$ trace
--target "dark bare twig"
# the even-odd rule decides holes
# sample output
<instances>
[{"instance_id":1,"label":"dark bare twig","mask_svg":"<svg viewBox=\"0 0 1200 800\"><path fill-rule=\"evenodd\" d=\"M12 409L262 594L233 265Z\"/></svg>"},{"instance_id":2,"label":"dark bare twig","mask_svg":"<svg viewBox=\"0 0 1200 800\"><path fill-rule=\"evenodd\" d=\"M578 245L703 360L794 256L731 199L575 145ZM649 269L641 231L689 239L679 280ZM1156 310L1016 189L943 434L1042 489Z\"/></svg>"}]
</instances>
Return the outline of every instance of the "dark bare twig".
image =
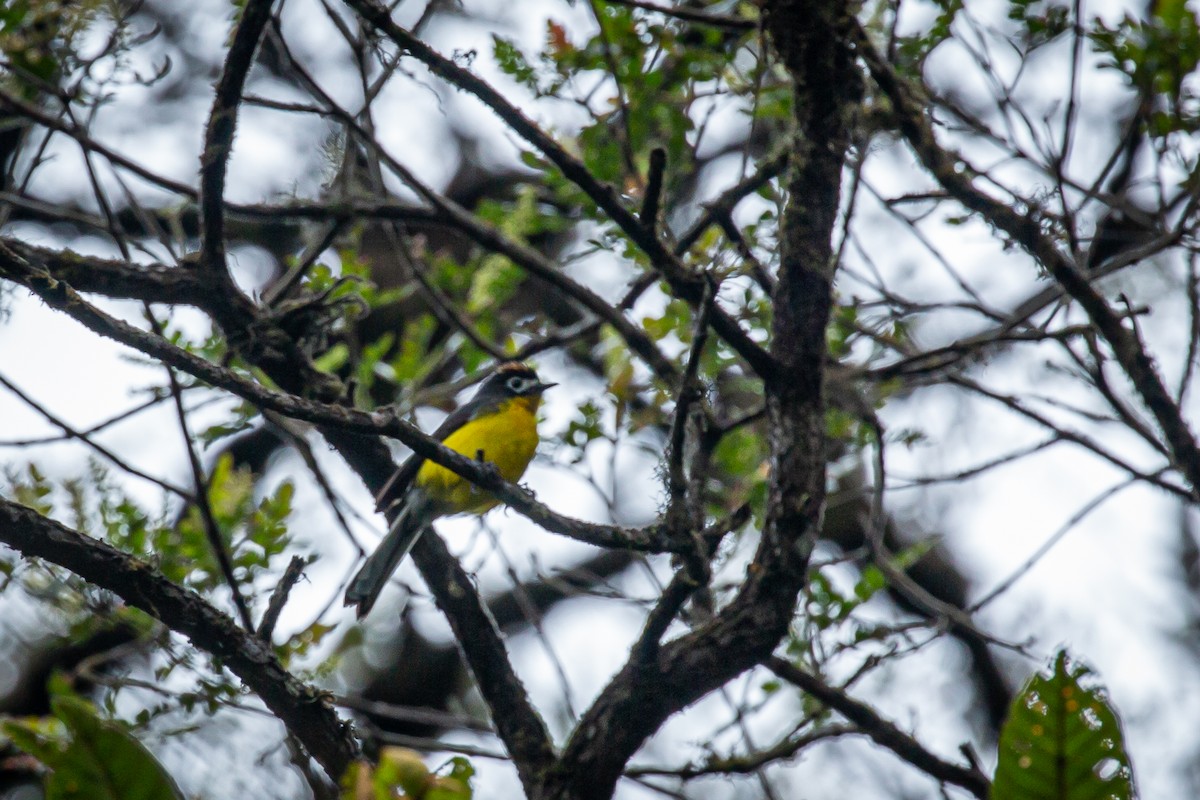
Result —
<instances>
[{"instance_id":1,"label":"dark bare twig","mask_svg":"<svg viewBox=\"0 0 1200 800\"><path fill-rule=\"evenodd\" d=\"M19 283L41 297L47 304L64 311L93 331L152 356L207 383L227 391L258 406L295 419L354 434L396 438L423 457L447 467L496 496L549 531L560 533L598 546L627 548L649 552L678 552L691 546L691 541L676 541L661 523L635 528L587 523L560 515L533 499L523 488L510 484L472 459L449 450L387 408L372 412L318 402L264 388L232 371L214 364L106 314L79 296L70 286L7 247L0 240L0 277Z\"/></svg>"},{"instance_id":2,"label":"dark bare twig","mask_svg":"<svg viewBox=\"0 0 1200 800\"><path fill-rule=\"evenodd\" d=\"M352 695L336 695L332 697L338 706L384 718L433 726L441 728L467 730L479 733L494 733L494 727L486 720L431 708L418 708L399 706Z\"/></svg>"},{"instance_id":3,"label":"dark bare twig","mask_svg":"<svg viewBox=\"0 0 1200 800\"><path fill-rule=\"evenodd\" d=\"M1122 400L1108 379L1105 369L1106 358L1094 334L1083 338L1092 357L1091 363L1087 363L1070 347L1065 344L1063 348L1091 379L1093 386L1113 411L1116 417L1123 425L1136 434L1155 451L1169 458L1169 452L1147 424Z\"/></svg>"},{"instance_id":4,"label":"dark bare twig","mask_svg":"<svg viewBox=\"0 0 1200 800\"><path fill-rule=\"evenodd\" d=\"M324 251L332 244L343 229L346 220L333 220L326 224L324 232L318 239L306 248L306 252L288 269L285 275L271 285L263 295L262 301L265 306L276 306L288 299Z\"/></svg>"},{"instance_id":5,"label":"dark bare twig","mask_svg":"<svg viewBox=\"0 0 1200 800\"><path fill-rule=\"evenodd\" d=\"M1200 349L1200 270L1197 263L1197 254L1191 251L1188 255L1188 270L1185 278L1189 312L1189 329L1187 353L1184 362L1185 366L1178 383L1175 395L1176 402L1182 407L1191 388Z\"/></svg>"},{"instance_id":6,"label":"dark bare twig","mask_svg":"<svg viewBox=\"0 0 1200 800\"><path fill-rule=\"evenodd\" d=\"M228 299L214 317L221 326L237 330L244 329L249 314L246 300L233 282L226 263L224 206L225 179L244 87L261 36L270 18L274 0L248 0L241 8L241 17L234 31L222 73L216 84L214 100L206 125L200 170L199 201L201 216L201 252L197 263L200 269Z\"/></svg>"},{"instance_id":7,"label":"dark bare twig","mask_svg":"<svg viewBox=\"0 0 1200 800\"><path fill-rule=\"evenodd\" d=\"M890 491L927 486L942 483L960 483L998 467L1013 463L1033 454L1046 450L1062 441L1058 436L1052 435L1047 438L1030 445L1013 450L1004 454L956 471L943 474L924 475L915 478L905 479L898 485L892 482L896 480L894 471L889 480Z\"/></svg>"},{"instance_id":8,"label":"dark bare twig","mask_svg":"<svg viewBox=\"0 0 1200 800\"><path fill-rule=\"evenodd\" d=\"M664 515L665 526L682 538L699 527L702 517L702 498L695 496L700 487L689 482L684 463L687 446L687 432L693 406L703 399L703 390L697 379L699 365L707 341L710 311L714 303L717 286L713 280L693 326L693 336L680 386L677 392L675 408L668 437L667 472L668 506ZM682 562L644 624L642 633L632 649L633 657L649 662L657 652L660 640L688 597L707 584L709 579L709 559L716 548L717 542L706 542L697 534L694 549L680 556Z\"/></svg>"},{"instance_id":9,"label":"dark bare twig","mask_svg":"<svg viewBox=\"0 0 1200 800\"><path fill-rule=\"evenodd\" d=\"M263 416L290 445L304 462L306 468L319 488L346 539L362 552L352 533L347 514L357 519L361 522L369 524L368 518L351 505L346 503L335 490L324 468L320 465L311 445L302 431L296 429L300 427L280 415L270 411L263 411Z\"/></svg>"},{"instance_id":10,"label":"dark bare twig","mask_svg":"<svg viewBox=\"0 0 1200 800\"><path fill-rule=\"evenodd\" d=\"M981 598L972 604L968 611L973 613L983 608L1004 593L1023 577L1060 541L1081 523L1084 519L1108 500L1125 489L1136 484L1139 479L1135 477L1128 477L1099 493L1080 508L1057 530L1053 533L1020 565Z\"/></svg>"},{"instance_id":11,"label":"dark bare twig","mask_svg":"<svg viewBox=\"0 0 1200 800\"><path fill-rule=\"evenodd\" d=\"M348 0L348 4L373 26L438 76L455 86L474 95L503 119L511 129L539 150L570 180L589 196L609 217L650 259L653 266L663 274L675 294L695 307L699 304L703 291L703 279L684 265L633 213L626 209L616 191L596 180L584 164L573 156L483 80L438 53L393 21L387 9L372 0ZM717 308L713 315L713 329L761 376L773 374L774 365L769 355L727 312Z\"/></svg>"},{"instance_id":12,"label":"dark bare twig","mask_svg":"<svg viewBox=\"0 0 1200 800\"><path fill-rule=\"evenodd\" d=\"M0 107L19 117L28 119L51 130L60 132L74 139L91 151L102 155L113 164L121 167L155 185L185 196L194 197L198 196L196 190L186 184L160 176L131 159L94 140L76 126L70 124L44 111L36 105L29 103L0 89Z\"/></svg>"},{"instance_id":13,"label":"dark bare twig","mask_svg":"<svg viewBox=\"0 0 1200 800\"><path fill-rule=\"evenodd\" d=\"M765 186L772 180L783 174L788 165L789 151L785 150L761 162L755 172L727 189L716 199L706 204L701 216L679 236L674 251L676 255L681 256L691 249L710 226L722 218L730 215L741 200Z\"/></svg>"},{"instance_id":14,"label":"dark bare twig","mask_svg":"<svg viewBox=\"0 0 1200 800\"><path fill-rule=\"evenodd\" d=\"M268 606L256 631L257 636L266 643L270 643L280 615L285 607L290 591L303 575L303 570L306 565L305 559L294 555L269 600Z\"/></svg>"},{"instance_id":15,"label":"dark bare twig","mask_svg":"<svg viewBox=\"0 0 1200 800\"><path fill-rule=\"evenodd\" d=\"M995 391L967 378L954 376L950 378L950 382L995 401L1051 431L1060 439L1077 445L1091 452L1103 460L1137 478L1164 490L1185 500L1191 500L1190 490L1174 484L1156 474L1152 474L1138 468L1127 460L1120 457L1089 437L1056 424L1044 415L1029 407L1018 398Z\"/></svg>"},{"instance_id":16,"label":"dark bare twig","mask_svg":"<svg viewBox=\"0 0 1200 800\"><path fill-rule=\"evenodd\" d=\"M828 725L804 734L793 733L772 746L741 756L711 757L700 763L677 768L661 767L633 767L626 771L626 776L651 776L672 777L685 780L714 775L743 774L754 772L766 766L785 762L812 744L831 739L860 733L858 728L845 725Z\"/></svg>"},{"instance_id":17,"label":"dark bare twig","mask_svg":"<svg viewBox=\"0 0 1200 800\"><path fill-rule=\"evenodd\" d=\"M372 737L383 743L423 752L450 752L472 757L506 761L511 761L511 756L502 750L433 738L383 731L372 732Z\"/></svg>"},{"instance_id":18,"label":"dark bare twig","mask_svg":"<svg viewBox=\"0 0 1200 800\"><path fill-rule=\"evenodd\" d=\"M642 224L652 229L656 229L658 217L666 163L666 151L662 148L655 148L650 155L648 173L641 211L639 215Z\"/></svg>"},{"instance_id":19,"label":"dark bare twig","mask_svg":"<svg viewBox=\"0 0 1200 800\"><path fill-rule=\"evenodd\" d=\"M932 175L950 194L967 208L980 214L1027 251L1052 274L1064 291L1080 305L1112 349L1115 358L1125 372L1147 408L1156 420L1171 451L1173 464L1186 477L1192 500L1200 500L1200 448L1179 407L1173 400L1150 356L1137 339L1136 334L1125 327L1123 319L1092 286L1090 276L1083 274L1041 230L1042 217L1036 204L1018 196L1018 204L1029 211L1024 212L991 198L977 189L973 181L979 174L959 156L939 144L921 105L914 99L911 89L875 49L865 31L855 26L856 45L876 82L891 101L899 128Z\"/></svg>"},{"instance_id":20,"label":"dark bare twig","mask_svg":"<svg viewBox=\"0 0 1200 800\"><path fill-rule=\"evenodd\" d=\"M72 571L90 583L110 591L179 632L216 657L262 699L267 708L293 732L334 781L357 754L357 747L348 725L340 720L321 692L296 680L252 631L244 630L193 592L173 584L147 564L22 506L0 499L0 540L27 556L42 558Z\"/></svg>"},{"instance_id":21,"label":"dark bare twig","mask_svg":"<svg viewBox=\"0 0 1200 800\"><path fill-rule=\"evenodd\" d=\"M876 743L890 750L902 759L944 782L963 787L982 800L986 800L991 786L988 778L977 770L945 762L880 715L868 705L852 698L843 691L828 685L818 678L777 657L772 657L765 662L767 667L778 676L806 692L853 723Z\"/></svg>"},{"instance_id":22,"label":"dark bare twig","mask_svg":"<svg viewBox=\"0 0 1200 800\"><path fill-rule=\"evenodd\" d=\"M119 456L91 439L90 431L78 431L26 394L2 374L0 374L0 383L27 405L39 413L49 422L62 430L65 438L79 440L118 468L130 474L150 482L188 502L194 501L194 495L186 490L142 471L128 464Z\"/></svg>"},{"instance_id":23,"label":"dark bare twig","mask_svg":"<svg viewBox=\"0 0 1200 800\"><path fill-rule=\"evenodd\" d=\"M887 520L884 507L884 495L886 483L886 440L884 428L878 418L872 413L863 422L873 431L875 440L874 476L869 515L864 526L866 540L874 563L887 579L889 587L926 618L942 620L949 630L983 644L996 644L1018 651L1020 646L1001 640L981 630L971 617L971 612L936 596L902 569L896 566L894 554L890 552L885 540Z\"/></svg>"},{"instance_id":24,"label":"dark bare twig","mask_svg":"<svg viewBox=\"0 0 1200 800\"><path fill-rule=\"evenodd\" d=\"M155 406L162 402L166 396L161 390L155 389L151 398L141 403L91 426L77 431L78 436L89 437ZM0 447L24 447L34 445L47 444L74 438L74 434L64 430L60 435L33 438L0 440Z\"/></svg>"},{"instance_id":25,"label":"dark bare twig","mask_svg":"<svg viewBox=\"0 0 1200 800\"><path fill-rule=\"evenodd\" d=\"M714 278L710 282L694 324L692 339L679 388L668 438L667 476L669 503L665 517L667 525L680 532L693 527L700 508L700 498L694 497L690 491L684 463L686 448L687 427L693 406L703 399L703 389L697 378L699 366L708 337L708 327L718 288Z\"/></svg>"},{"instance_id":26,"label":"dark bare twig","mask_svg":"<svg viewBox=\"0 0 1200 800\"><path fill-rule=\"evenodd\" d=\"M661 14L697 24L746 31L755 29L758 25L756 21L701 11L686 7L665 5L645 0L603 0L604 2L636 8Z\"/></svg>"},{"instance_id":27,"label":"dark bare twig","mask_svg":"<svg viewBox=\"0 0 1200 800\"><path fill-rule=\"evenodd\" d=\"M247 603L235 575L229 550L232 544L227 546L212 508L209 496L210 486L193 442L182 397L182 388L172 367L167 366L166 370L177 419L184 441L184 447L196 489L193 499L194 507L199 513L203 529L210 548L226 583L243 626L248 631L254 630L253 620ZM164 337L164 330L147 303L144 307L144 313L154 332L160 337Z\"/></svg>"},{"instance_id":28,"label":"dark bare twig","mask_svg":"<svg viewBox=\"0 0 1200 800\"><path fill-rule=\"evenodd\" d=\"M747 265L745 269L754 279L765 293L769 294L773 293L775 285L774 279L759 258L755 255L733 219L732 212L723 211L716 217L716 222L725 234L727 239L734 245L743 261Z\"/></svg>"},{"instance_id":29,"label":"dark bare twig","mask_svg":"<svg viewBox=\"0 0 1200 800\"><path fill-rule=\"evenodd\" d=\"M416 256L410 252L406 243L401 241L399 236L393 236L396 254L407 263L410 271L423 293L431 301L430 309L439 320L461 333L478 348L487 353L498 362L507 360L512 357L499 346L485 338L474 323L455 307L454 303L432 282Z\"/></svg>"}]
</instances>

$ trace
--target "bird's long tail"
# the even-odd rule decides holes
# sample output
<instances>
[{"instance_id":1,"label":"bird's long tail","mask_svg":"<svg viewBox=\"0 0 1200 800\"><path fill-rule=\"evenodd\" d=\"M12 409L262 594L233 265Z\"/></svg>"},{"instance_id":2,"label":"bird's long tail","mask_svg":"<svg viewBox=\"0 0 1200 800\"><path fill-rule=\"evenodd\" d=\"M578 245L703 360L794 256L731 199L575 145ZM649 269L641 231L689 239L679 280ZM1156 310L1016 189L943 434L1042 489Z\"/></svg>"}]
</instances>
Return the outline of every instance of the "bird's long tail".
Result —
<instances>
[{"instance_id":1,"label":"bird's long tail","mask_svg":"<svg viewBox=\"0 0 1200 800\"><path fill-rule=\"evenodd\" d=\"M344 604L357 606L356 615L360 619L369 613L392 574L427 527L428 522L421 510L410 503L394 519L386 535L377 548L367 559L351 581L345 595Z\"/></svg>"}]
</instances>

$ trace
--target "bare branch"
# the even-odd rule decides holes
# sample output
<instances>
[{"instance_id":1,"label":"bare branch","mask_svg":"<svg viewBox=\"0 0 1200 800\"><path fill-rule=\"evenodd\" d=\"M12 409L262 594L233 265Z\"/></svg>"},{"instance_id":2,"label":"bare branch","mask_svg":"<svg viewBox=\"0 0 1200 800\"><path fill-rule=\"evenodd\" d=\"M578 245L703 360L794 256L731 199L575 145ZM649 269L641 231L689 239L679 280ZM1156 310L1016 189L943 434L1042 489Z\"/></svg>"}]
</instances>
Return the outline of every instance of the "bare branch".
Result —
<instances>
[{"instance_id":1,"label":"bare branch","mask_svg":"<svg viewBox=\"0 0 1200 800\"><path fill-rule=\"evenodd\" d=\"M24 285L53 307L64 311L93 331L152 356L203 381L284 416L320 425L324 430L396 438L422 456L448 468L486 490L548 530L603 547L618 547L651 552L676 552L691 545L691 540L676 541L662 523L636 528L589 523L560 515L532 498L527 491L502 479L485 465L445 447L396 415L392 408L366 412L344 406L331 405L267 389L233 371L208 362L162 339L114 318L86 302L72 288L0 243L0 277ZM320 372L310 385L337 380ZM394 465L379 483L380 488L394 469ZM260 334L269 335L269 329L259 328Z\"/></svg>"},{"instance_id":2,"label":"bare branch","mask_svg":"<svg viewBox=\"0 0 1200 800\"><path fill-rule=\"evenodd\" d=\"M347 0L348 4L361 14L363 18L437 75L457 87L474 95L495 112L517 133L543 153L570 180L582 189L650 259L652 265L663 274L675 294L695 307L702 301L703 279L689 269L625 206L612 188L597 181L582 162L575 158L487 83L438 53L393 21L387 9L372 0ZM713 329L761 376L771 375L774 367L769 355L729 314L718 308L713 315Z\"/></svg>"},{"instance_id":3,"label":"bare branch","mask_svg":"<svg viewBox=\"0 0 1200 800\"><path fill-rule=\"evenodd\" d=\"M739 18L700 11L683 6L672 6L655 3L648 0L602 0L617 5L622 5L662 14L697 24L725 28L735 30L752 30L757 28L758 23L752 20Z\"/></svg>"},{"instance_id":4,"label":"bare branch","mask_svg":"<svg viewBox=\"0 0 1200 800\"><path fill-rule=\"evenodd\" d=\"M206 127L200 169L199 201L201 213L201 252L197 263L202 273L220 289L229 301L217 308L216 321L224 327L239 329L245 326L247 313L245 300L233 281L226 263L224 209L225 178L232 147L243 90L260 39L271 14L272 0L248 0L240 9L241 17L235 29L222 73L216 84L214 101Z\"/></svg>"},{"instance_id":5,"label":"bare branch","mask_svg":"<svg viewBox=\"0 0 1200 800\"><path fill-rule=\"evenodd\" d=\"M1172 454L1173 462L1187 480L1193 500L1200 500L1200 447L1150 357L1133 332L1124 326L1122 318L1092 286L1088 277L1042 233L1043 214L1034 202L1019 198L1016 209L977 190L971 181L979 175L962 158L942 147L937 141L923 108L891 66L876 50L863 30L856 27L856 43L875 80L891 101L899 127L922 162L949 194L969 209L980 214L1025 249L1050 271L1066 293L1079 303L1112 349L1114 356L1140 395L1144 404L1157 421Z\"/></svg>"},{"instance_id":6,"label":"bare branch","mask_svg":"<svg viewBox=\"0 0 1200 800\"><path fill-rule=\"evenodd\" d=\"M232 559L213 510L209 495L210 487L198 454L193 443L182 395L182 389L173 368L167 365L166 370L170 389L196 491L194 497L194 506L199 512L204 532L211 550L226 583L243 626L247 631L254 630L253 621L247 603L234 573ZM143 310L153 329L161 338L163 330L147 303Z\"/></svg>"},{"instance_id":7,"label":"bare branch","mask_svg":"<svg viewBox=\"0 0 1200 800\"><path fill-rule=\"evenodd\" d=\"M649 169L643 201L642 208L639 215L641 222L652 229L656 229L666 164L666 151L661 148L655 148L650 155Z\"/></svg>"},{"instance_id":8,"label":"bare branch","mask_svg":"<svg viewBox=\"0 0 1200 800\"><path fill-rule=\"evenodd\" d=\"M806 748L817 742L859 733L855 727L843 725L829 725L804 734L792 734L774 745L742 756L710 757L701 763L678 768L656 767L634 767L626 771L626 776L653 776L674 777L684 780L713 775L750 773L767 766L787 761Z\"/></svg>"},{"instance_id":9,"label":"bare branch","mask_svg":"<svg viewBox=\"0 0 1200 800\"><path fill-rule=\"evenodd\" d=\"M339 719L323 693L298 681L285 670L270 649L251 631L242 630L229 618L192 592L168 581L149 565L22 506L0 499L0 540L27 556L42 558L70 570L92 584L108 590L192 640L198 646L211 653L260 697L268 709L292 731L335 782L358 752L348 724Z\"/></svg>"},{"instance_id":10,"label":"bare branch","mask_svg":"<svg viewBox=\"0 0 1200 800\"><path fill-rule=\"evenodd\" d=\"M780 658L771 657L765 665L779 677L795 685L849 720L874 741L925 772L942 781L965 788L981 800L987 800L991 785L986 777L976 769L964 767L946 762L929 751L916 740L882 717L868 705L852 698L843 691L828 685L818 678L807 673Z\"/></svg>"},{"instance_id":11,"label":"bare branch","mask_svg":"<svg viewBox=\"0 0 1200 800\"><path fill-rule=\"evenodd\" d=\"M27 405L35 410L49 422L62 430L65 438L79 440L101 456L123 471L152 483L167 491L189 502L194 500L194 494L132 466L118 455L92 439L89 431L79 431L42 406L0 373L0 384L9 390Z\"/></svg>"},{"instance_id":12,"label":"bare branch","mask_svg":"<svg viewBox=\"0 0 1200 800\"><path fill-rule=\"evenodd\" d=\"M266 610L256 631L256 635L267 644L271 642L276 624L285 606L291 590L296 583L303 575L303 570L306 564L305 559L295 555L290 561L284 573L271 596Z\"/></svg>"}]
</instances>

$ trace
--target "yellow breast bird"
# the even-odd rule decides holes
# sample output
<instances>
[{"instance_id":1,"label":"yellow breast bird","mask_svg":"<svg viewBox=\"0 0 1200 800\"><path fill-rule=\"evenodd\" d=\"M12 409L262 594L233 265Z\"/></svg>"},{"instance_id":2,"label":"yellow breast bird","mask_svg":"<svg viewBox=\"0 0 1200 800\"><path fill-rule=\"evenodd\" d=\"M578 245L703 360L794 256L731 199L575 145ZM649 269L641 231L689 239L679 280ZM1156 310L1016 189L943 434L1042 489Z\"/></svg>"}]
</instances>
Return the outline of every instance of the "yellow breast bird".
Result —
<instances>
[{"instance_id":1,"label":"yellow breast bird","mask_svg":"<svg viewBox=\"0 0 1200 800\"><path fill-rule=\"evenodd\" d=\"M381 509L400 503L400 509L384 539L351 581L345 595L345 605L356 605L358 619L368 614L391 575L430 523L438 517L464 513L482 514L498 504L498 500L449 469L413 454L403 463L379 495ZM484 381L472 399L448 416L432 435L448 448L466 456L491 462L508 482L516 482L522 477L536 450L539 441L536 416L543 392L557 384L541 382L533 369L519 362L503 363L494 374Z\"/></svg>"}]
</instances>

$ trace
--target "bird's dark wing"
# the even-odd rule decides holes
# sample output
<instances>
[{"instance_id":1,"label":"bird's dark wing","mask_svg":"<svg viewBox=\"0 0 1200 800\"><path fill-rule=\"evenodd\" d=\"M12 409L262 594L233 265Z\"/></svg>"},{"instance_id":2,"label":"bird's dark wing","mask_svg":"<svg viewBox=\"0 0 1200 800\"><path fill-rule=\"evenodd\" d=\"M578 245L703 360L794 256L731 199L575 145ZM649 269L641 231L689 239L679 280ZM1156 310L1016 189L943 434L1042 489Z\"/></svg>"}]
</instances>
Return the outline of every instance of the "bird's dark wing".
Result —
<instances>
[{"instance_id":1,"label":"bird's dark wing","mask_svg":"<svg viewBox=\"0 0 1200 800\"><path fill-rule=\"evenodd\" d=\"M425 459L413 452L392 475L376 497L376 511L384 511L393 503L404 497L416 476ZM451 413L430 436L441 443L454 431L466 423L472 417L476 410L474 403L468 402Z\"/></svg>"}]
</instances>

